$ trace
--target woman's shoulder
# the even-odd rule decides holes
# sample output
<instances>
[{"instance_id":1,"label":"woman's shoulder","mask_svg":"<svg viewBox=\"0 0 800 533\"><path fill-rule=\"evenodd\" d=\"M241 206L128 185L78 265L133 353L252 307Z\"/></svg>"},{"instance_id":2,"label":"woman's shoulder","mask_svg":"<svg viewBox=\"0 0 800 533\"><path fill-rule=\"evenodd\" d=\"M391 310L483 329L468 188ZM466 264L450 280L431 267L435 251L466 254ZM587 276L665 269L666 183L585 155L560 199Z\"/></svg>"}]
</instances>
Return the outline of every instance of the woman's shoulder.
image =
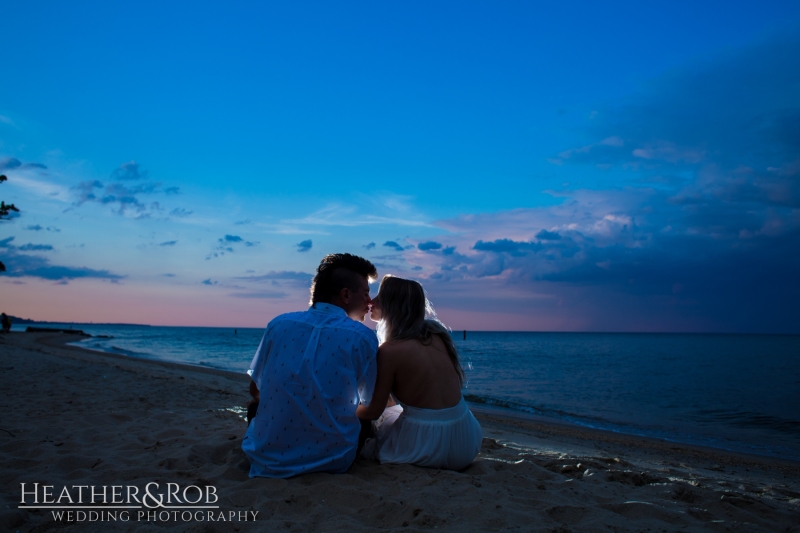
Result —
<instances>
[{"instance_id":1,"label":"woman's shoulder","mask_svg":"<svg viewBox=\"0 0 800 533\"><path fill-rule=\"evenodd\" d=\"M386 351L388 352L401 351L408 348L414 344L418 343L417 339L393 339L385 342L380 345L380 350Z\"/></svg>"},{"instance_id":2,"label":"woman's shoulder","mask_svg":"<svg viewBox=\"0 0 800 533\"><path fill-rule=\"evenodd\" d=\"M420 341L417 339L395 339L393 340L387 341L380 345L378 352L385 356L390 357L403 354L407 354L412 351L417 351L421 345Z\"/></svg>"}]
</instances>

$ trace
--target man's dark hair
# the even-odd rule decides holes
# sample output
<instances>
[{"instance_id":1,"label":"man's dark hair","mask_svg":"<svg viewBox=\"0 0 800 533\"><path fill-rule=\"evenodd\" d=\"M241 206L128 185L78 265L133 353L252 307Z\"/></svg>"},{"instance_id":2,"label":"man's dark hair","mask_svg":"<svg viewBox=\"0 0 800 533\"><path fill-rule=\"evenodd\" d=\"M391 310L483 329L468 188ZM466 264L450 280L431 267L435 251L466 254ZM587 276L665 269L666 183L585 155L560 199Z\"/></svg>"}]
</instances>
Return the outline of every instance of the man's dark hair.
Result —
<instances>
[{"instance_id":1,"label":"man's dark hair","mask_svg":"<svg viewBox=\"0 0 800 533\"><path fill-rule=\"evenodd\" d=\"M316 275L313 279L311 287L311 305L321 302L330 304L339 294L342 288L347 288L354 291L358 289L358 285L361 277L367 278L369 282L377 279L377 270L371 262L361 257L346 253L341 254L330 254L324 257L317 269Z\"/></svg>"}]
</instances>

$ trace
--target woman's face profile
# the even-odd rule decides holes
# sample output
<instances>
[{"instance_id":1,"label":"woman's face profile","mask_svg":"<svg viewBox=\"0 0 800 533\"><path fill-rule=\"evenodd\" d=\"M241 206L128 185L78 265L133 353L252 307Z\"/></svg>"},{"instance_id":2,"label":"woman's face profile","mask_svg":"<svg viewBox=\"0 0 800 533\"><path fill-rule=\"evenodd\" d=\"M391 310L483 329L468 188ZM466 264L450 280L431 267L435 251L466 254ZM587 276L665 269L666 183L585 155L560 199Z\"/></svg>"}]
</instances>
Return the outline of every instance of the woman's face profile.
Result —
<instances>
[{"instance_id":1,"label":"woman's face profile","mask_svg":"<svg viewBox=\"0 0 800 533\"><path fill-rule=\"evenodd\" d=\"M376 297L372 299L372 303L371 307L370 318L372 321L377 322L381 320L380 295L380 291Z\"/></svg>"}]
</instances>

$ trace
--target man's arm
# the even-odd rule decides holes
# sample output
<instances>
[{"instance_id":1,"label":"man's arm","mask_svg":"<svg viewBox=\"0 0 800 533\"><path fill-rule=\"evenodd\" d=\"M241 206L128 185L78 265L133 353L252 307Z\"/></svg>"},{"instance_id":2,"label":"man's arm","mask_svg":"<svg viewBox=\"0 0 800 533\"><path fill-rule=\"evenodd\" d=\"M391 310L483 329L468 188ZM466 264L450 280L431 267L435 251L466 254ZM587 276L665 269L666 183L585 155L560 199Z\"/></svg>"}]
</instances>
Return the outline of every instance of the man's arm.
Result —
<instances>
[{"instance_id":1,"label":"man's arm","mask_svg":"<svg viewBox=\"0 0 800 533\"><path fill-rule=\"evenodd\" d=\"M260 392L255 382L251 379L249 390L250 393L255 402L259 402L260 400Z\"/></svg>"},{"instance_id":2,"label":"man's arm","mask_svg":"<svg viewBox=\"0 0 800 533\"><path fill-rule=\"evenodd\" d=\"M377 378L373 395L369 405L360 404L356 411L356 415L363 420L374 420L380 417L386 407L394 382L395 368L394 359L385 346L378 349L377 358Z\"/></svg>"}]
</instances>

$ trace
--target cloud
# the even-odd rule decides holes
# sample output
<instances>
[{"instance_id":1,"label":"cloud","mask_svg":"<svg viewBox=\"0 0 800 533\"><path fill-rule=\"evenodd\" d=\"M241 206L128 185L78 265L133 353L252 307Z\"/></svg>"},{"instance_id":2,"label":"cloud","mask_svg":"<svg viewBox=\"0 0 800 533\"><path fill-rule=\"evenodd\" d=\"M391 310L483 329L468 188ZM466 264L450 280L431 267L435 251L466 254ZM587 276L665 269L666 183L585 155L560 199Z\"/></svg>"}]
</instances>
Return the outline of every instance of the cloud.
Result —
<instances>
[{"instance_id":1,"label":"cloud","mask_svg":"<svg viewBox=\"0 0 800 533\"><path fill-rule=\"evenodd\" d=\"M468 299L485 291L504 295L505 312L574 324L579 316L582 329L621 330L764 332L800 333L795 307L800 295L796 274L800 269L800 108L795 89L800 85L800 37L784 36L719 58L679 69L653 81L624 105L602 108L580 134L593 142L560 153L554 161L592 181L592 189L549 191L557 202L546 207L464 215L435 223L447 233L436 240L469 252L425 255L426 289L446 296L447 305L461 310L470 303L490 309L488 296L479 304ZM613 177L602 169L616 166Z\"/></svg>"},{"instance_id":2,"label":"cloud","mask_svg":"<svg viewBox=\"0 0 800 533\"><path fill-rule=\"evenodd\" d=\"M112 273L107 270L98 270L85 267L74 267L58 265L52 265L48 259L40 256L16 253L18 250L22 250L29 246L33 249L45 249L35 247L44 245L26 245L19 248L10 244L14 237L10 237L0 241L0 248L4 248L3 261L8 269L0 275L11 277L35 277L48 280L59 281L65 281L70 279L87 278L105 279L115 282L127 277Z\"/></svg>"},{"instance_id":3,"label":"cloud","mask_svg":"<svg viewBox=\"0 0 800 533\"><path fill-rule=\"evenodd\" d=\"M10 244L16 237L9 237L0 241L0 248L5 248L10 250L27 251L48 251L53 250L53 246L49 245L41 244L35 244L29 243L21 246L17 246Z\"/></svg>"},{"instance_id":4,"label":"cloud","mask_svg":"<svg viewBox=\"0 0 800 533\"><path fill-rule=\"evenodd\" d=\"M77 197L73 205L77 207L89 202L95 202L105 205L117 205L116 213L123 214L131 210L139 214L139 218L143 218L149 215L148 211L161 210L159 205L156 201L148 205L139 199L136 195L158 193L161 183L146 183L137 185L133 187L128 187L120 183L112 183L105 187L99 180L79 182L72 189L77 193ZM98 190L102 188L102 193Z\"/></svg>"},{"instance_id":5,"label":"cloud","mask_svg":"<svg viewBox=\"0 0 800 533\"><path fill-rule=\"evenodd\" d=\"M297 247L297 251L300 252L305 252L309 251L312 247L312 240L308 239L310 240L306 240L302 241L296 245Z\"/></svg>"},{"instance_id":6,"label":"cloud","mask_svg":"<svg viewBox=\"0 0 800 533\"><path fill-rule=\"evenodd\" d=\"M544 229L537 233L535 237L540 240L560 240L561 236L556 232L551 232Z\"/></svg>"},{"instance_id":7,"label":"cloud","mask_svg":"<svg viewBox=\"0 0 800 533\"><path fill-rule=\"evenodd\" d=\"M189 211L183 208L174 208L174 209L170 211L169 215L177 217L182 218L188 217L189 215L193 214L193 211Z\"/></svg>"},{"instance_id":8,"label":"cloud","mask_svg":"<svg viewBox=\"0 0 800 533\"><path fill-rule=\"evenodd\" d=\"M385 247L391 248L397 251L403 251L404 249L402 246L395 241L387 241L382 245Z\"/></svg>"},{"instance_id":9,"label":"cloud","mask_svg":"<svg viewBox=\"0 0 800 533\"><path fill-rule=\"evenodd\" d=\"M24 164L15 158L8 158L0 161L0 171L5 170L14 170L18 169L22 170L29 169L34 169L45 170L48 168L46 165L39 163L24 163Z\"/></svg>"},{"instance_id":10,"label":"cloud","mask_svg":"<svg viewBox=\"0 0 800 533\"><path fill-rule=\"evenodd\" d=\"M176 277L176 274L172 273L166 273L161 276L166 277L170 277L168 278Z\"/></svg>"},{"instance_id":11,"label":"cloud","mask_svg":"<svg viewBox=\"0 0 800 533\"><path fill-rule=\"evenodd\" d=\"M23 251L48 251L53 250L53 245L37 244L33 244L29 243L24 245L17 248L18 250Z\"/></svg>"},{"instance_id":12,"label":"cloud","mask_svg":"<svg viewBox=\"0 0 800 533\"><path fill-rule=\"evenodd\" d=\"M387 199L377 200L367 198L365 206L331 204L303 218L282 220L283 224L294 226L300 225L353 227L375 225L426 227L431 225L420 215L412 213L404 201ZM380 211L380 215L360 213L359 210L370 209ZM397 216L386 216L387 212Z\"/></svg>"},{"instance_id":13,"label":"cloud","mask_svg":"<svg viewBox=\"0 0 800 533\"><path fill-rule=\"evenodd\" d=\"M38 225L30 225L25 227L25 229L33 231L40 231L44 229L42 226L37 224Z\"/></svg>"},{"instance_id":14,"label":"cloud","mask_svg":"<svg viewBox=\"0 0 800 533\"><path fill-rule=\"evenodd\" d=\"M131 161L126 163L121 164L120 167L114 170L111 175L112 179L121 181L130 180L136 180L145 179L149 172L140 170L140 165L134 161Z\"/></svg>"},{"instance_id":15,"label":"cloud","mask_svg":"<svg viewBox=\"0 0 800 533\"><path fill-rule=\"evenodd\" d=\"M236 277L237 280L250 281L266 281L281 280L298 281L304 283L310 283L313 278L313 274L294 271L271 271L266 274L255 276Z\"/></svg>"},{"instance_id":16,"label":"cloud","mask_svg":"<svg viewBox=\"0 0 800 533\"><path fill-rule=\"evenodd\" d=\"M247 247L257 246L258 242L254 242L246 241L241 237L237 235L226 234L225 236L217 239L217 246L204 258L207 260L218 257L223 256L227 253L232 253L235 251L233 246L242 243Z\"/></svg>"},{"instance_id":17,"label":"cloud","mask_svg":"<svg viewBox=\"0 0 800 533\"><path fill-rule=\"evenodd\" d=\"M279 291L259 290L261 291L242 292L232 293L228 295L235 298L254 299L281 299L287 297L288 293Z\"/></svg>"},{"instance_id":18,"label":"cloud","mask_svg":"<svg viewBox=\"0 0 800 533\"><path fill-rule=\"evenodd\" d=\"M541 245L537 243L527 242L518 242L508 239L498 239L491 242L485 242L479 239L472 248L479 251L485 251L499 253L508 253L514 255L519 255L531 251L536 251L541 248Z\"/></svg>"},{"instance_id":19,"label":"cloud","mask_svg":"<svg viewBox=\"0 0 800 533\"><path fill-rule=\"evenodd\" d=\"M166 241L159 244L159 246L173 246L179 241L175 240L170 240L172 241Z\"/></svg>"},{"instance_id":20,"label":"cloud","mask_svg":"<svg viewBox=\"0 0 800 533\"><path fill-rule=\"evenodd\" d=\"M21 161L15 158L7 158L0 160L0 171L10 170L18 168L22 165Z\"/></svg>"},{"instance_id":21,"label":"cloud","mask_svg":"<svg viewBox=\"0 0 800 533\"><path fill-rule=\"evenodd\" d=\"M440 250L443 246L442 244L434 241L427 241L429 242L419 243L417 247L419 250L423 251Z\"/></svg>"},{"instance_id":22,"label":"cloud","mask_svg":"<svg viewBox=\"0 0 800 533\"><path fill-rule=\"evenodd\" d=\"M91 180L80 182L71 188L75 197L72 207L79 207L87 203L92 202L112 206L112 211L121 215L133 215L137 219L149 218L155 214L165 210L157 201L147 202L141 199L141 195L167 194L167 195L180 193L177 187L164 188L161 182L149 182L145 181L132 185L127 185L122 182L145 180L148 175L147 171L142 171L135 161L123 164L111 174L112 183L105 185L100 180ZM188 216L191 212L181 208L176 208L169 212L171 216L182 217Z\"/></svg>"},{"instance_id":23,"label":"cloud","mask_svg":"<svg viewBox=\"0 0 800 533\"><path fill-rule=\"evenodd\" d=\"M98 199L95 193L95 189L101 189L103 186L102 181L94 180L80 182L71 188L77 193L77 198L74 205L78 206L91 201L97 201Z\"/></svg>"},{"instance_id":24,"label":"cloud","mask_svg":"<svg viewBox=\"0 0 800 533\"><path fill-rule=\"evenodd\" d=\"M363 245L364 248L368 250L374 249L376 247L376 243L375 242L371 242L366 245Z\"/></svg>"},{"instance_id":25,"label":"cloud","mask_svg":"<svg viewBox=\"0 0 800 533\"><path fill-rule=\"evenodd\" d=\"M209 277L208 279L202 281L201 283L207 285L215 285L219 282L215 281L212 281Z\"/></svg>"},{"instance_id":26,"label":"cloud","mask_svg":"<svg viewBox=\"0 0 800 533\"><path fill-rule=\"evenodd\" d=\"M249 219L244 219L246 220L242 220L234 222L234 225L246 225L251 224L251 220Z\"/></svg>"}]
</instances>

